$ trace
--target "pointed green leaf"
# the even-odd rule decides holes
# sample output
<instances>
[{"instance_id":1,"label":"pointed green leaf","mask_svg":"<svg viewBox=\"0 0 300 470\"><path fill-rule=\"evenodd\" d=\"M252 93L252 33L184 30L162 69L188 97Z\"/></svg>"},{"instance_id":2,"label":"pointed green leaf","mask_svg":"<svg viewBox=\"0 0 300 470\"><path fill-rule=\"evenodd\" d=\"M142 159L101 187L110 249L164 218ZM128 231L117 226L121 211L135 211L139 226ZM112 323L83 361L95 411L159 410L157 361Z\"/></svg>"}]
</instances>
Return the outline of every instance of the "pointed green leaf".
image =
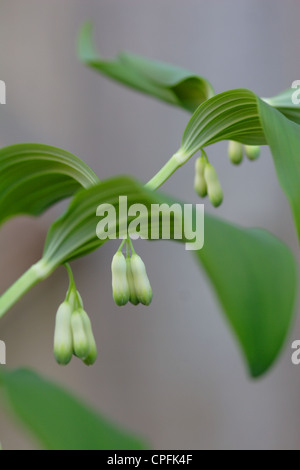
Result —
<instances>
[{"instance_id":1,"label":"pointed green leaf","mask_svg":"<svg viewBox=\"0 0 300 470\"><path fill-rule=\"evenodd\" d=\"M299 183L300 179L300 126L292 122L284 116L278 111L262 101L258 99L258 106L265 135L271 150L278 178L282 188L288 198L292 211L297 229L300 240L300 187Z\"/></svg>"},{"instance_id":2,"label":"pointed green leaf","mask_svg":"<svg viewBox=\"0 0 300 470\"><path fill-rule=\"evenodd\" d=\"M75 397L68 391L30 371L21 369L14 371L0 373L0 389L3 389L11 407L15 414L28 429L36 437L43 447L49 450L140 450L145 448L142 442L121 430L88 406Z\"/></svg>"},{"instance_id":3,"label":"pointed green leaf","mask_svg":"<svg viewBox=\"0 0 300 470\"><path fill-rule=\"evenodd\" d=\"M195 110L198 105L210 97L214 94L213 89L208 81L184 69L156 61L146 59L133 54L125 53L119 54L117 58L112 60L106 60L100 57L96 51L92 39L92 23L87 23L82 26L79 38L79 58L85 64L107 76L127 86L139 91L147 94L171 104L183 107L189 111Z\"/></svg>"},{"instance_id":4,"label":"pointed green leaf","mask_svg":"<svg viewBox=\"0 0 300 470\"><path fill-rule=\"evenodd\" d=\"M82 27L80 31L78 45L78 51L79 59L86 65L94 69L112 79L141 92L145 93L170 104L176 105L193 113L201 103L214 96L214 91L210 83L202 77L198 76L192 72L173 65L148 59L127 52L120 53L115 59L107 60L100 57L96 49L92 38L93 26L91 22L86 22ZM264 98L264 101L276 108L291 120L300 124L300 105L293 104L292 97L296 90L294 88L290 88L272 98Z\"/></svg>"},{"instance_id":5,"label":"pointed green leaf","mask_svg":"<svg viewBox=\"0 0 300 470\"><path fill-rule=\"evenodd\" d=\"M87 188L95 184L99 183L99 179L86 164L77 157L66 151L50 146L39 144L29 144L25 143L2 148L0 152L0 224L11 217L24 214L37 216L57 201L70 196L83 187Z\"/></svg>"},{"instance_id":6,"label":"pointed green leaf","mask_svg":"<svg viewBox=\"0 0 300 470\"><path fill-rule=\"evenodd\" d=\"M233 329L245 354L252 377L258 377L269 369L279 354L289 331L295 308L295 301L297 294L297 266L293 256L287 247L280 241L266 231L258 229L244 229L224 222L220 219L206 217L206 241L204 249L197 254L207 273L221 303L227 318Z\"/></svg>"}]
</instances>

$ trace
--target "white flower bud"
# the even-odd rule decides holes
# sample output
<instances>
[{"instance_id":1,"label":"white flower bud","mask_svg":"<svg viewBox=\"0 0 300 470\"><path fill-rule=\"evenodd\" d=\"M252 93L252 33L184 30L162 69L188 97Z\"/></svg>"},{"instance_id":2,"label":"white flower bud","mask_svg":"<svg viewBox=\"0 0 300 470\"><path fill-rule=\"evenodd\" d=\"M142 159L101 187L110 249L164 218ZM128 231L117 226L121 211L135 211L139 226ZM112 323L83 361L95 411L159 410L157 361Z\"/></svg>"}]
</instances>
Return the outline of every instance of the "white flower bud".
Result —
<instances>
[{"instance_id":1,"label":"white flower bud","mask_svg":"<svg viewBox=\"0 0 300 470\"><path fill-rule=\"evenodd\" d=\"M83 310L81 309L73 312L71 318L71 322L73 338L73 347L74 353L78 358L82 359L86 359L89 354L89 342L84 325L83 314L82 315Z\"/></svg>"},{"instance_id":2,"label":"white flower bud","mask_svg":"<svg viewBox=\"0 0 300 470\"><path fill-rule=\"evenodd\" d=\"M73 353L73 340L72 336L71 323L72 307L69 302L65 301L65 302L61 304L57 312L56 319L55 331L54 336L54 355L58 363L62 365L67 365L71 361Z\"/></svg>"},{"instance_id":3,"label":"white flower bud","mask_svg":"<svg viewBox=\"0 0 300 470\"><path fill-rule=\"evenodd\" d=\"M139 301L137 297L135 285L132 272L131 264L131 260L128 256L126 259L127 269L127 278L130 294L130 296L129 301L134 305L138 305L139 303Z\"/></svg>"},{"instance_id":4,"label":"white flower bud","mask_svg":"<svg viewBox=\"0 0 300 470\"><path fill-rule=\"evenodd\" d=\"M82 310L81 313L83 323L86 335L88 340L89 346L89 351L88 356L84 359L84 363L89 366L94 364L96 362L98 354L97 350L97 346L95 340L90 319L88 315L85 311Z\"/></svg>"},{"instance_id":5,"label":"white flower bud","mask_svg":"<svg viewBox=\"0 0 300 470\"><path fill-rule=\"evenodd\" d=\"M254 145L245 145L245 152L248 159L253 161L254 160L258 159L260 155L260 146Z\"/></svg>"},{"instance_id":6,"label":"white flower bud","mask_svg":"<svg viewBox=\"0 0 300 470\"><path fill-rule=\"evenodd\" d=\"M218 177L217 173L214 167L209 163L207 163L204 174L207 185L208 195L211 202L213 206L217 207L222 203L223 199L223 193Z\"/></svg>"},{"instance_id":7,"label":"white flower bud","mask_svg":"<svg viewBox=\"0 0 300 470\"><path fill-rule=\"evenodd\" d=\"M195 172L194 189L197 194L201 197L205 197L207 194L207 185L204 176L204 172L207 161L204 157L199 157L196 159L195 166Z\"/></svg>"},{"instance_id":8,"label":"white flower bud","mask_svg":"<svg viewBox=\"0 0 300 470\"><path fill-rule=\"evenodd\" d=\"M151 287L146 271L145 265L141 258L135 252L131 258L131 267L135 288L136 294L139 301L140 302L145 305L149 305L151 303L153 295Z\"/></svg>"},{"instance_id":9,"label":"white flower bud","mask_svg":"<svg viewBox=\"0 0 300 470\"><path fill-rule=\"evenodd\" d=\"M243 146L239 142L231 141L230 140L228 147L228 155L230 159L233 164L237 165L241 163L243 159Z\"/></svg>"},{"instance_id":10,"label":"white flower bud","mask_svg":"<svg viewBox=\"0 0 300 470\"><path fill-rule=\"evenodd\" d=\"M111 267L112 271L112 281L113 297L115 302L118 306L122 306L128 303L130 295L130 292L127 277L127 267L126 260L123 254L118 251L113 258Z\"/></svg>"}]
</instances>

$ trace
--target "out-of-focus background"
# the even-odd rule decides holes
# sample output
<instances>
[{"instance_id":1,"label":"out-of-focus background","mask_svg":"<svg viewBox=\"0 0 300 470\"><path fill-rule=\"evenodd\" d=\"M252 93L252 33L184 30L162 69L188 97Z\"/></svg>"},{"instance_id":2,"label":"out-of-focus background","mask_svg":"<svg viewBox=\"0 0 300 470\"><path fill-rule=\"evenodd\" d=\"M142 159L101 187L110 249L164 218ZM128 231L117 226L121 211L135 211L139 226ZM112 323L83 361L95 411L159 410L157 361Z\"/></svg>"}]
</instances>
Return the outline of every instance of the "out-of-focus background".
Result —
<instances>
[{"instance_id":1,"label":"out-of-focus background","mask_svg":"<svg viewBox=\"0 0 300 470\"><path fill-rule=\"evenodd\" d=\"M248 87L262 96L271 96L290 86L293 81L300 78L299 63L299 0L257 0L64 0L1 0L0 21L0 78L7 83L7 104L0 109L0 146L23 142L40 142L64 148L83 158L102 179L118 174L132 174L146 182L178 147L189 114L135 93L109 81L81 65L76 58L75 47L78 30L85 19L93 19L97 44L103 55L109 57L124 49L153 58L178 64L210 79L217 92L236 87ZM300 338L300 323L294 328L284 353L270 373L259 381L250 381L240 352L207 280L188 252L172 243L135 243L146 264L154 292L154 300L150 308L117 308L112 301L110 263L118 244L112 242L97 252L74 263L76 281L92 320L100 352L99 360L93 368L87 368L75 359L66 369L56 365L52 355L53 330L56 310L67 290L67 275L62 268L24 297L1 322L0 339L7 341L7 367L30 366L69 387L120 425L145 437L154 449L296 449L300 447L300 368L291 365L291 340ZM297 243L289 207L278 185L268 149L264 149L261 160L235 168L227 160L225 142L209 148L209 154L221 177L225 195L224 205L217 211L221 216L243 225L265 227L281 238L297 252ZM0 292L4 290L40 256L48 226L66 205L61 203L38 220L19 218L8 223L0 232ZM0 417L0 439L4 449L35 449L37 444L4 414L1 406ZM187 201L199 202L193 191L193 164L191 161L164 186L166 191ZM212 210L207 202L206 211Z\"/></svg>"}]
</instances>

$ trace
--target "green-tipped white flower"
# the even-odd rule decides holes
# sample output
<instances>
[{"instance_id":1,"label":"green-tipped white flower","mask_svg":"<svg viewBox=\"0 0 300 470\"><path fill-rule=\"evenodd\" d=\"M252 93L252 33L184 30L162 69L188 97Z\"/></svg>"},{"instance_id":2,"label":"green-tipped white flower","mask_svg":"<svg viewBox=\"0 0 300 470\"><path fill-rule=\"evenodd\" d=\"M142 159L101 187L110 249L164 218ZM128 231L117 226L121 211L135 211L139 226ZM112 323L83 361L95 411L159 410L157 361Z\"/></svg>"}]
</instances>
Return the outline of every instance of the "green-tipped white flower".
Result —
<instances>
[{"instance_id":1,"label":"green-tipped white flower","mask_svg":"<svg viewBox=\"0 0 300 470\"><path fill-rule=\"evenodd\" d=\"M81 313L82 320L87 338L88 340L89 347L89 351L88 356L84 359L84 363L89 366L94 364L96 362L98 354L97 350L97 346L95 340L90 319L88 315L85 311L82 310Z\"/></svg>"},{"instance_id":2,"label":"green-tipped white flower","mask_svg":"<svg viewBox=\"0 0 300 470\"><path fill-rule=\"evenodd\" d=\"M139 301L137 297L135 285L132 272L131 264L131 260L129 256L126 258L127 270L127 278L130 294L129 301L134 305L138 305L139 303Z\"/></svg>"},{"instance_id":3,"label":"green-tipped white flower","mask_svg":"<svg viewBox=\"0 0 300 470\"><path fill-rule=\"evenodd\" d=\"M146 271L145 265L141 258L134 252L131 258L131 269L133 277L136 294L138 301L145 305L149 305L151 303L153 295L151 287Z\"/></svg>"},{"instance_id":4,"label":"green-tipped white flower","mask_svg":"<svg viewBox=\"0 0 300 470\"><path fill-rule=\"evenodd\" d=\"M207 161L203 156L197 158L195 164L195 172L194 189L197 194L201 197L205 197L207 194L207 185L204 176L205 167L207 163Z\"/></svg>"},{"instance_id":5,"label":"green-tipped white flower","mask_svg":"<svg viewBox=\"0 0 300 470\"><path fill-rule=\"evenodd\" d=\"M66 301L61 304L57 312L56 319L55 331L54 336L54 355L58 363L62 365L67 365L71 361L73 353L73 341L71 325L72 305Z\"/></svg>"},{"instance_id":6,"label":"green-tipped white flower","mask_svg":"<svg viewBox=\"0 0 300 470\"><path fill-rule=\"evenodd\" d=\"M245 145L245 152L248 159L253 161L259 158L261 149L260 150L260 146L254 145Z\"/></svg>"},{"instance_id":7,"label":"green-tipped white flower","mask_svg":"<svg viewBox=\"0 0 300 470\"><path fill-rule=\"evenodd\" d=\"M118 306L122 306L128 303L130 296L130 292L127 277L127 267L126 260L122 252L118 251L113 258L111 267L112 271L112 281L113 297L115 302Z\"/></svg>"},{"instance_id":8,"label":"green-tipped white flower","mask_svg":"<svg viewBox=\"0 0 300 470\"><path fill-rule=\"evenodd\" d=\"M213 206L217 207L222 203L223 199L223 193L218 177L217 173L214 167L209 163L206 164L206 165L204 174L207 185L208 195L211 202Z\"/></svg>"},{"instance_id":9,"label":"green-tipped white flower","mask_svg":"<svg viewBox=\"0 0 300 470\"><path fill-rule=\"evenodd\" d=\"M86 332L84 324L84 320L83 309L78 309L72 313L71 318L71 322L73 338L73 346L74 354L79 358L84 360L88 357L89 353L89 341L88 336Z\"/></svg>"},{"instance_id":10,"label":"green-tipped white flower","mask_svg":"<svg viewBox=\"0 0 300 470\"><path fill-rule=\"evenodd\" d=\"M237 165L241 163L243 159L243 146L239 142L231 141L230 140L228 147L228 155L230 159L233 164Z\"/></svg>"}]
</instances>

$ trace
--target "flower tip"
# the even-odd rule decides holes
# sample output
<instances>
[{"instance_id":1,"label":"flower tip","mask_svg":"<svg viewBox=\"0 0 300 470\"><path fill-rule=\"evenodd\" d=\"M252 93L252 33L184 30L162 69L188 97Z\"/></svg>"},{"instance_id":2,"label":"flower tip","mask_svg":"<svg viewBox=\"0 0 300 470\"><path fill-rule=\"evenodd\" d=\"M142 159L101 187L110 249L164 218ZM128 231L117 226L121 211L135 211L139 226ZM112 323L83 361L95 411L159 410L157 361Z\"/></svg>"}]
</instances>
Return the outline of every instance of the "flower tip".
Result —
<instances>
[{"instance_id":1,"label":"flower tip","mask_svg":"<svg viewBox=\"0 0 300 470\"><path fill-rule=\"evenodd\" d=\"M245 145L245 151L246 155L249 160L254 161L258 159L260 155L261 151L260 146L254 145Z\"/></svg>"}]
</instances>

